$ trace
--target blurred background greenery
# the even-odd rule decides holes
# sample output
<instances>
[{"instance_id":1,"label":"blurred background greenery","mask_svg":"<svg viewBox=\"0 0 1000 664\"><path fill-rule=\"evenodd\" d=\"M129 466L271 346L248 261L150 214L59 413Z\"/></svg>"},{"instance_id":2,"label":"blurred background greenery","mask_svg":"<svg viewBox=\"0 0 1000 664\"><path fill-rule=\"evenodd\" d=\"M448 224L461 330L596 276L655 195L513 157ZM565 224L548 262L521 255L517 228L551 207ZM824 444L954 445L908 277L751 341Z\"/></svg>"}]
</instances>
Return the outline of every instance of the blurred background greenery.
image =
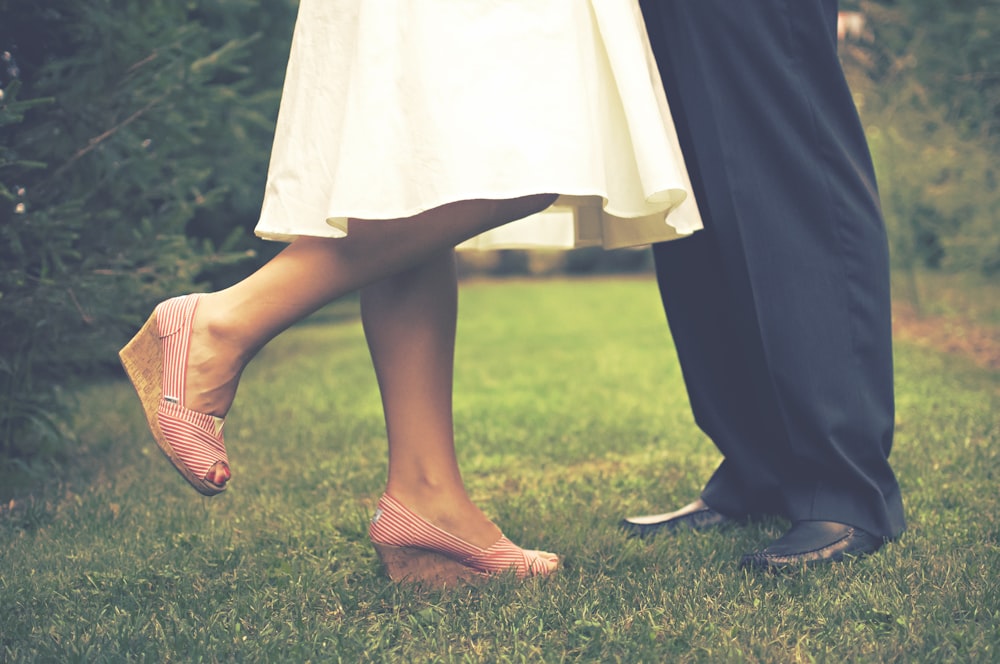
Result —
<instances>
[{"instance_id":1,"label":"blurred background greenery","mask_svg":"<svg viewBox=\"0 0 1000 664\"><path fill-rule=\"evenodd\" d=\"M156 302L169 294L230 284L273 255L282 246L253 239L297 2L291 0L69 0L0 0L0 433L0 462L26 465L62 446L70 435L61 416L68 385L117 371L116 352ZM880 180L896 270L906 276L929 270L991 276L1000 271L1000 240L995 219L1000 202L997 167L1000 159L1000 0L873 0L841 3L849 17L841 43L844 63L868 132ZM463 271L494 274L583 273L649 270L649 252L583 250L556 255L504 252L462 260ZM917 280L912 277L901 296L919 304Z\"/></svg>"}]
</instances>

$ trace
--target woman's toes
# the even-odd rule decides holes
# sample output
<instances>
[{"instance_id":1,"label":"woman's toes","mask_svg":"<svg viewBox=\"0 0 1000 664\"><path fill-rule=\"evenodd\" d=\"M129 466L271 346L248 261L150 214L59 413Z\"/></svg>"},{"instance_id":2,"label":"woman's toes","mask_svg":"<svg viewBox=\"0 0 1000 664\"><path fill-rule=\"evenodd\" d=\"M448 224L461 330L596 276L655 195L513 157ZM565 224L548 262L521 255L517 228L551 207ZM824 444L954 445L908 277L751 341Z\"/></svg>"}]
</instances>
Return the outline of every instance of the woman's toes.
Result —
<instances>
[{"instance_id":1,"label":"woman's toes","mask_svg":"<svg viewBox=\"0 0 1000 664\"><path fill-rule=\"evenodd\" d=\"M206 478L210 482L215 485L221 487L225 486L232 476L228 465L220 461L214 464L210 469Z\"/></svg>"}]
</instances>

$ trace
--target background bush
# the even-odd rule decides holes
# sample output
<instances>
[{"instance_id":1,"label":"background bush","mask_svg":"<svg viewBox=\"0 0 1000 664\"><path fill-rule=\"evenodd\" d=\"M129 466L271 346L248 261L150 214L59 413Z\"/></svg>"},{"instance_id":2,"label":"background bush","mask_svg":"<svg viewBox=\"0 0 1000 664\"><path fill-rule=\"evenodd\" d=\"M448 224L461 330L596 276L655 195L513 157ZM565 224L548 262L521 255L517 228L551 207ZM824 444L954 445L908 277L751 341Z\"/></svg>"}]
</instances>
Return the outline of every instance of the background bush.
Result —
<instances>
[{"instance_id":1,"label":"background bush","mask_svg":"<svg viewBox=\"0 0 1000 664\"><path fill-rule=\"evenodd\" d=\"M140 0L57 0L35 3L0 0L0 33L5 99L0 109L0 437L0 451L10 458L27 458L48 440L60 438L58 389L72 379L116 364L116 351L158 299L180 292L247 256L244 227L259 199L270 133L277 105L293 5L287 2Z\"/></svg>"},{"instance_id":2,"label":"background bush","mask_svg":"<svg viewBox=\"0 0 1000 664\"><path fill-rule=\"evenodd\" d=\"M1000 48L1000 0L885 0L854 3L867 19L865 33L843 43L841 50L846 70L868 130L876 166L896 265L908 269L916 267L994 273L1000 270L1000 237L997 232L997 211L1000 207Z\"/></svg>"}]
</instances>

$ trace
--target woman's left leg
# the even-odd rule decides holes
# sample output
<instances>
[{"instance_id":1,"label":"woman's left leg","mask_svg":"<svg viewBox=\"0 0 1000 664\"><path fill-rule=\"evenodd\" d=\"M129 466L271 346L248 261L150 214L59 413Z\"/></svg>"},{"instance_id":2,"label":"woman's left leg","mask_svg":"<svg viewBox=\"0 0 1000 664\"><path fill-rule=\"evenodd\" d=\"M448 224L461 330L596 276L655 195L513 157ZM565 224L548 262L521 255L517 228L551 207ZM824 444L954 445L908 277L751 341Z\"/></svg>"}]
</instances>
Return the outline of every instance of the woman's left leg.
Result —
<instances>
[{"instance_id":1,"label":"woman's left leg","mask_svg":"<svg viewBox=\"0 0 1000 664\"><path fill-rule=\"evenodd\" d=\"M457 300L457 283L453 250L449 249L436 254L421 265L363 288L361 295L362 320L382 396L389 446L388 493L446 531L484 548L496 541L501 533L470 501L465 491L455 454L452 415L452 392Z\"/></svg>"},{"instance_id":2,"label":"woman's left leg","mask_svg":"<svg viewBox=\"0 0 1000 664\"><path fill-rule=\"evenodd\" d=\"M514 569L519 576L550 573L558 567L558 556L543 552L525 551L503 539L501 531L470 500L461 477L455 451L452 404L454 354L457 311L457 282L453 249L432 254L424 263L364 288L361 294L362 320L381 392L388 438L389 464L386 494L406 507L380 501L380 506L392 514L381 514L379 526L373 525L372 537L391 578L414 576L422 580L452 582L452 572L464 577L469 571L432 555L430 563L411 554L387 553L381 539L395 532L403 545L429 547L435 551L446 551L457 545L460 558L470 555L480 558L486 570ZM406 516L407 508L442 531L428 535L428 525Z\"/></svg>"}]
</instances>

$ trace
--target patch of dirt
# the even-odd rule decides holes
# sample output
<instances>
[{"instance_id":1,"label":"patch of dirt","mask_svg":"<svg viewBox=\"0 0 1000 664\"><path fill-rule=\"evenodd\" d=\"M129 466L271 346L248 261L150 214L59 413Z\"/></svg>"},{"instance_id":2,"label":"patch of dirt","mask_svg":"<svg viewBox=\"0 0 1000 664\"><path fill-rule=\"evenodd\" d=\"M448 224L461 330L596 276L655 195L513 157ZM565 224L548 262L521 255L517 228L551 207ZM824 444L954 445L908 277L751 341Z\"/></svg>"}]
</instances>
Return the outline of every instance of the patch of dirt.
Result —
<instances>
[{"instance_id":1,"label":"patch of dirt","mask_svg":"<svg viewBox=\"0 0 1000 664\"><path fill-rule=\"evenodd\" d=\"M918 315L911 306L905 303L896 303L893 308L893 332L894 338L945 352L970 358L976 364L983 367L996 370L1000 369L1000 327L987 325L952 317Z\"/></svg>"}]
</instances>

